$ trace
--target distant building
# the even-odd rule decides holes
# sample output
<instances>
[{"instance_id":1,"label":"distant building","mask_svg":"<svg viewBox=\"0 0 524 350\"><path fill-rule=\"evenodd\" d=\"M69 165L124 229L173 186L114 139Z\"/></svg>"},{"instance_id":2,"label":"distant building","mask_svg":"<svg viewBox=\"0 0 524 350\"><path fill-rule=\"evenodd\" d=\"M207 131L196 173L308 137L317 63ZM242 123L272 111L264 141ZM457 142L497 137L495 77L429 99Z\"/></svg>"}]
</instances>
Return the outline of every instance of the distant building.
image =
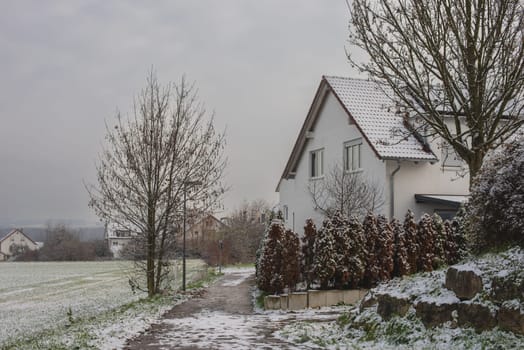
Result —
<instances>
[{"instance_id":1,"label":"distant building","mask_svg":"<svg viewBox=\"0 0 524 350\"><path fill-rule=\"evenodd\" d=\"M127 229L125 229L114 224L106 224L105 236L108 246L112 253L115 258L121 258L121 252L124 247L136 236L136 234Z\"/></svg>"},{"instance_id":2,"label":"distant building","mask_svg":"<svg viewBox=\"0 0 524 350\"><path fill-rule=\"evenodd\" d=\"M207 214L192 222L188 227L186 231L186 239L195 243L216 239L216 233L221 229L226 227L227 225L223 222L211 214Z\"/></svg>"},{"instance_id":3,"label":"distant building","mask_svg":"<svg viewBox=\"0 0 524 350\"><path fill-rule=\"evenodd\" d=\"M16 253L18 249L25 250L35 250L39 249L39 244L25 234L22 229L14 229L8 233L4 235L0 235L0 261L4 261L9 259L12 255Z\"/></svg>"}]
</instances>

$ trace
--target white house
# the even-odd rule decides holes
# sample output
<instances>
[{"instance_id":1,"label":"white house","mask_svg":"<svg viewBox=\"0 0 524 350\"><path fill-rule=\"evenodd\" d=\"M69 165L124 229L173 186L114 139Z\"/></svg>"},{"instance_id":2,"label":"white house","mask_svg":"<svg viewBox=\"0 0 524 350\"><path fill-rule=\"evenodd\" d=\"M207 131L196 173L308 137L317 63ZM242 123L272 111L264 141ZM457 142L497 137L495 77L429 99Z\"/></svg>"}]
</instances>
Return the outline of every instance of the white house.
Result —
<instances>
[{"instance_id":1,"label":"white house","mask_svg":"<svg viewBox=\"0 0 524 350\"><path fill-rule=\"evenodd\" d=\"M329 76L323 76L313 101L288 160L277 187L286 226L300 232L307 218L312 218L319 225L322 219L322 213L314 207L309 187L313 181L324 181L325 173L336 164L343 166L344 171L359 173L375 183L382 189L384 204L378 211L390 217L403 218L409 208L418 216L425 212L432 214L436 212L445 217L453 216L461 202L465 200L469 192L469 176L459 177L457 172L463 165L451 149L442 146L442 142L437 139L428 141L410 134L401 114L397 109L384 88L371 81Z\"/></svg>"},{"instance_id":2,"label":"white house","mask_svg":"<svg viewBox=\"0 0 524 350\"><path fill-rule=\"evenodd\" d=\"M125 229L114 224L107 224L105 231L105 238L107 241L107 243L115 258L121 258L121 252L124 247L136 236L136 234L127 229Z\"/></svg>"},{"instance_id":3,"label":"white house","mask_svg":"<svg viewBox=\"0 0 524 350\"><path fill-rule=\"evenodd\" d=\"M14 253L16 249L23 248L21 249L35 250L39 249L39 244L32 239L24 233L22 229L13 229L8 233L3 236L0 236L0 261L6 260Z\"/></svg>"}]
</instances>

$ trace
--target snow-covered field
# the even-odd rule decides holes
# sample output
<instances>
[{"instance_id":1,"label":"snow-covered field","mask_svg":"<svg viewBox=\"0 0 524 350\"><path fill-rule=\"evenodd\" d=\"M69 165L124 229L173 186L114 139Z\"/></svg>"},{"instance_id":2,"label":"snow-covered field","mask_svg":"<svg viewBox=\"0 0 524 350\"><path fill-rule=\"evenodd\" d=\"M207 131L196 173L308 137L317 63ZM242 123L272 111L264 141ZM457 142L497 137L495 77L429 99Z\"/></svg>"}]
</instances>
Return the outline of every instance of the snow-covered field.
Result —
<instances>
[{"instance_id":1,"label":"snow-covered field","mask_svg":"<svg viewBox=\"0 0 524 350\"><path fill-rule=\"evenodd\" d=\"M93 317L123 305L145 297L144 293L140 292L132 293L128 283L128 273L131 267L129 262L109 261L105 262L38 262L16 263L0 263L0 347L9 340L31 336L45 331L67 326L71 321ZM203 267L203 262L198 261L188 261L189 281L192 277L191 272L197 271Z\"/></svg>"}]
</instances>

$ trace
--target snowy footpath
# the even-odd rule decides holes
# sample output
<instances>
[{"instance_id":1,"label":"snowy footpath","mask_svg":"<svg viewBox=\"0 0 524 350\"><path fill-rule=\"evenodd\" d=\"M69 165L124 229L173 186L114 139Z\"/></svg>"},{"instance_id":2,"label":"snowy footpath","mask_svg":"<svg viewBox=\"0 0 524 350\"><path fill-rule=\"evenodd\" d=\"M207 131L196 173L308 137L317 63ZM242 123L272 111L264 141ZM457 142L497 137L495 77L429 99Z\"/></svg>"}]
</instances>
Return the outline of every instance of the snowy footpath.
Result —
<instances>
[{"instance_id":1,"label":"snowy footpath","mask_svg":"<svg viewBox=\"0 0 524 350\"><path fill-rule=\"evenodd\" d=\"M218 281L211 285L203 295L176 306L166 314L158 323L153 325L147 332L128 341L124 349L262 349L312 349L304 344L298 345L291 344L280 338L275 337L274 333L290 323L297 321L310 321L325 322L334 320L341 314L331 309L293 313L254 311L252 301L252 291L254 283L254 269L226 269L224 275Z\"/></svg>"}]
</instances>

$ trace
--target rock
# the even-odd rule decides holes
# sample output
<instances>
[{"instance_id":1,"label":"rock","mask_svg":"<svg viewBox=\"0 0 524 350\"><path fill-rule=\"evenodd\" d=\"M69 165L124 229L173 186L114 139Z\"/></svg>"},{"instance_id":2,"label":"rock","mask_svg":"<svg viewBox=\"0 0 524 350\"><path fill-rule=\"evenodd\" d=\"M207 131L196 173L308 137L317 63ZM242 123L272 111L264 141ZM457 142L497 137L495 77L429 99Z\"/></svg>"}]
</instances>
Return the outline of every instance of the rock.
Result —
<instances>
[{"instance_id":1,"label":"rock","mask_svg":"<svg viewBox=\"0 0 524 350\"><path fill-rule=\"evenodd\" d=\"M453 311L457 310L458 306L458 303L438 303L434 301L428 301L421 301L416 304L416 314L427 328L431 328L439 325L449 321L453 321Z\"/></svg>"},{"instance_id":2,"label":"rock","mask_svg":"<svg viewBox=\"0 0 524 350\"><path fill-rule=\"evenodd\" d=\"M503 305L498 311L497 316L498 325L501 329L513 332L514 333L524 335L524 314L518 305L517 307L507 305Z\"/></svg>"},{"instance_id":3,"label":"rock","mask_svg":"<svg viewBox=\"0 0 524 350\"><path fill-rule=\"evenodd\" d=\"M371 292L367 292L369 293L365 294L361 301L359 305L359 309L361 313L363 309L371 307L377 304L377 299L375 295Z\"/></svg>"},{"instance_id":4,"label":"rock","mask_svg":"<svg viewBox=\"0 0 524 350\"><path fill-rule=\"evenodd\" d=\"M462 300L467 300L472 299L475 295L483 290L483 286L482 279L477 271L472 268L465 268L462 266L452 266L448 268L446 275L445 287L454 292L457 297Z\"/></svg>"},{"instance_id":5,"label":"rock","mask_svg":"<svg viewBox=\"0 0 524 350\"><path fill-rule=\"evenodd\" d=\"M490 296L492 300L496 302L501 303L507 300L517 299L524 302L524 271L514 271L508 274L503 274L493 277L492 282L492 288Z\"/></svg>"},{"instance_id":6,"label":"rock","mask_svg":"<svg viewBox=\"0 0 524 350\"><path fill-rule=\"evenodd\" d=\"M377 309L377 313L385 320L389 320L392 316L396 315L403 316L407 313L411 304L408 298L399 297L386 294L382 294L377 297L378 303Z\"/></svg>"},{"instance_id":7,"label":"rock","mask_svg":"<svg viewBox=\"0 0 524 350\"><path fill-rule=\"evenodd\" d=\"M476 303L463 302L458 304L458 325L462 327L472 327L478 332L489 330L493 328L497 325L497 321L496 314L493 313L487 305Z\"/></svg>"}]
</instances>

